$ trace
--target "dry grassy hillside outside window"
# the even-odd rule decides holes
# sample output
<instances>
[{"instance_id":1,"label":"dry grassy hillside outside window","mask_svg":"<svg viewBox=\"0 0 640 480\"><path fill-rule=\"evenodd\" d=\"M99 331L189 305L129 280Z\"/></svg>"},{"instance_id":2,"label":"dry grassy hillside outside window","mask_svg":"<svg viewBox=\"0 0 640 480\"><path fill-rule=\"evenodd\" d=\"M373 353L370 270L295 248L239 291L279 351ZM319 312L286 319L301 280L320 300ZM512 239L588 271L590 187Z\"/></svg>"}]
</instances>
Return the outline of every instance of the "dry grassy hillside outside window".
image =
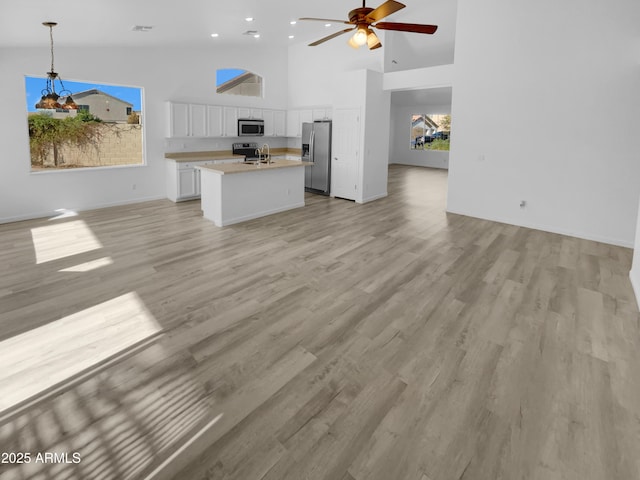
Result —
<instances>
[{"instance_id":1,"label":"dry grassy hillside outside window","mask_svg":"<svg viewBox=\"0 0 640 480\"><path fill-rule=\"evenodd\" d=\"M35 171L140 165L144 165L143 144L142 88L137 87L110 85L96 83L65 81L65 86L69 91L78 109L70 108L65 96L61 96L57 101L50 101L44 109L42 102L37 106L45 78L25 76L25 81L30 149L31 170Z\"/></svg>"}]
</instances>

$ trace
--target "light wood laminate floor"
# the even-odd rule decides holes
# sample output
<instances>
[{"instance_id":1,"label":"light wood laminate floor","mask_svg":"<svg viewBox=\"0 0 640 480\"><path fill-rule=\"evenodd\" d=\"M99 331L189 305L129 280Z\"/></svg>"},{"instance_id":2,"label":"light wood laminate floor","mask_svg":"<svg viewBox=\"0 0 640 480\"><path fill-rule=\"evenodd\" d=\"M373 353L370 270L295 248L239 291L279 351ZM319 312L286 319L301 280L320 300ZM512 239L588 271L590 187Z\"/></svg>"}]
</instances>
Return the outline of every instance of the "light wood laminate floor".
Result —
<instances>
[{"instance_id":1,"label":"light wood laminate floor","mask_svg":"<svg viewBox=\"0 0 640 480\"><path fill-rule=\"evenodd\" d=\"M630 480L640 478L640 352L639 315L628 279L632 253L629 249L445 213L446 171L392 165L387 198L364 205L318 196L307 196L307 207L221 229L202 218L198 201L178 204L156 201L0 226L0 452L31 452L31 464L0 464L0 478L25 480L174 478L178 479L299 480L324 479L347 480ZM39 463L33 456L45 452L80 454L80 463Z\"/></svg>"}]
</instances>

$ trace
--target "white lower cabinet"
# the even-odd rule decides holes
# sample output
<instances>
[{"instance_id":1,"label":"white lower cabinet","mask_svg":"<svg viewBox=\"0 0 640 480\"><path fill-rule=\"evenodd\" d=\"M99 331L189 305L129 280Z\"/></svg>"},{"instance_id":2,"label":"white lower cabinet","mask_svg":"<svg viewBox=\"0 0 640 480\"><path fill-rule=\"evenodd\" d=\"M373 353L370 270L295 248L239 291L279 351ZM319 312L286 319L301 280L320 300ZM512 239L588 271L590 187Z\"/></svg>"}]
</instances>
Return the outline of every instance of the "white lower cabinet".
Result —
<instances>
[{"instance_id":1,"label":"white lower cabinet","mask_svg":"<svg viewBox=\"0 0 640 480\"><path fill-rule=\"evenodd\" d=\"M238 162L238 159L207 160L203 161L185 162L179 162L167 159L167 197L174 202L189 200L200 198L201 194L200 183L200 171L195 167L218 163L233 163Z\"/></svg>"},{"instance_id":2,"label":"white lower cabinet","mask_svg":"<svg viewBox=\"0 0 640 480\"><path fill-rule=\"evenodd\" d=\"M181 199L189 198L199 196L200 192L200 188L198 176L199 172L196 168L180 168L178 171L178 198Z\"/></svg>"}]
</instances>

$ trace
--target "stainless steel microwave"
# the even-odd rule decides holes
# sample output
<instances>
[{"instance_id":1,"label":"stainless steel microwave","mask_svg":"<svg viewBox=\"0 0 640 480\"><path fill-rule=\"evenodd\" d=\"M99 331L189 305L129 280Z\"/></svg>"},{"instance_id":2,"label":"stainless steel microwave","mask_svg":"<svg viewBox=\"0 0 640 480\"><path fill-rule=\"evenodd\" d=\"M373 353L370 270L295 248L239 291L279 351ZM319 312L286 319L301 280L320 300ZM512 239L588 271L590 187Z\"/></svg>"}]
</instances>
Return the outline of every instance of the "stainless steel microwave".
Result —
<instances>
[{"instance_id":1,"label":"stainless steel microwave","mask_svg":"<svg viewBox=\"0 0 640 480\"><path fill-rule=\"evenodd\" d=\"M238 119L238 136L264 136L264 120L258 119Z\"/></svg>"}]
</instances>

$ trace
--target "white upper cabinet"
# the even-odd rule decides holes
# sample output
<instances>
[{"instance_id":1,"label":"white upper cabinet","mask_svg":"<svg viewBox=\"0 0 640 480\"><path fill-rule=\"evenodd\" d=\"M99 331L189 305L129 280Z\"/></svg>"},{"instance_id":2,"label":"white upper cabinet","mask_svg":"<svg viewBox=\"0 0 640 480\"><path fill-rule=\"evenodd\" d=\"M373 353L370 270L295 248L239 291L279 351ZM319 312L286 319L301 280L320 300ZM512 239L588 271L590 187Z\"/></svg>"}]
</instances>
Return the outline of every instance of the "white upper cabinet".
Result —
<instances>
[{"instance_id":1,"label":"white upper cabinet","mask_svg":"<svg viewBox=\"0 0 640 480\"><path fill-rule=\"evenodd\" d=\"M286 136L286 112L283 110L274 110L274 124L275 136Z\"/></svg>"},{"instance_id":2,"label":"white upper cabinet","mask_svg":"<svg viewBox=\"0 0 640 480\"><path fill-rule=\"evenodd\" d=\"M264 136L285 136L286 132L286 123L285 125L286 112L282 110L263 110L264 128Z\"/></svg>"},{"instance_id":3,"label":"white upper cabinet","mask_svg":"<svg viewBox=\"0 0 640 480\"><path fill-rule=\"evenodd\" d=\"M330 120L332 117L332 108L328 107L330 108L314 108L312 112L312 117L314 121L319 120Z\"/></svg>"},{"instance_id":4,"label":"white upper cabinet","mask_svg":"<svg viewBox=\"0 0 640 480\"><path fill-rule=\"evenodd\" d=\"M209 105L207 108L207 117L208 123L207 132L207 136L212 137L222 137L224 132L223 127L223 111L222 107L218 106L213 106Z\"/></svg>"},{"instance_id":5,"label":"white upper cabinet","mask_svg":"<svg viewBox=\"0 0 640 480\"><path fill-rule=\"evenodd\" d=\"M189 110L190 112L189 104L179 103L168 103L168 115L169 119L168 128L168 137L185 137L190 136L190 127Z\"/></svg>"},{"instance_id":6,"label":"white upper cabinet","mask_svg":"<svg viewBox=\"0 0 640 480\"><path fill-rule=\"evenodd\" d=\"M308 123L313 121L312 110L310 109L303 109L301 110L288 110L286 118L286 137L300 137L302 130L302 123Z\"/></svg>"},{"instance_id":7,"label":"white upper cabinet","mask_svg":"<svg viewBox=\"0 0 640 480\"><path fill-rule=\"evenodd\" d=\"M238 107L238 118L243 119L263 119L263 110L254 108L242 107Z\"/></svg>"},{"instance_id":8,"label":"white upper cabinet","mask_svg":"<svg viewBox=\"0 0 640 480\"><path fill-rule=\"evenodd\" d=\"M239 113L238 108L234 107L225 106L223 108L224 128L222 136L234 137L238 137L238 123Z\"/></svg>"},{"instance_id":9,"label":"white upper cabinet","mask_svg":"<svg viewBox=\"0 0 640 480\"><path fill-rule=\"evenodd\" d=\"M197 137L203 137L207 136L207 105L191 104L190 107L190 118L191 122L190 131L190 136Z\"/></svg>"},{"instance_id":10,"label":"white upper cabinet","mask_svg":"<svg viewBox=\"0 0 640 480\"><path fill-rule=\"evenodd\" d=\"M222 106L176 102L167 102L168 127L167 136L176 138L195 137L199 138L216 137L238 137L238 118L264 119L265 123L265 136L300 136L300 131L296 134L288 135L286 120L286 112L282 110L267 110L246 107ZM311 110L307 110L309 120L304 121L311 121ZM300 126L295 127L299 130Z\"/></svg>"},{"instance_id":11,"label":"white upper cabinet","mask_svg":"<svg viewBox=\"0 0 640 480\"><path fill-rule=\"evenodd\" d=\"M294 137L301 136L301 132L300 115L299 111L295 110L291 110L287 112L286 125L286 137Z\"/></svg>"},{"instance_id":12,"label":"white upper cabinet","mask_svg":"<svg viewBox=\"0 0 640 480\"><path fill-rule=\"evenodd\" d=\"M302 109L304 110L300 110L300 124L304 123L308 123L313 121L312 112L312 110L308 109ZM300 128L300 136L301 134L301 125Z\"/></svg>"}]
</instances>

